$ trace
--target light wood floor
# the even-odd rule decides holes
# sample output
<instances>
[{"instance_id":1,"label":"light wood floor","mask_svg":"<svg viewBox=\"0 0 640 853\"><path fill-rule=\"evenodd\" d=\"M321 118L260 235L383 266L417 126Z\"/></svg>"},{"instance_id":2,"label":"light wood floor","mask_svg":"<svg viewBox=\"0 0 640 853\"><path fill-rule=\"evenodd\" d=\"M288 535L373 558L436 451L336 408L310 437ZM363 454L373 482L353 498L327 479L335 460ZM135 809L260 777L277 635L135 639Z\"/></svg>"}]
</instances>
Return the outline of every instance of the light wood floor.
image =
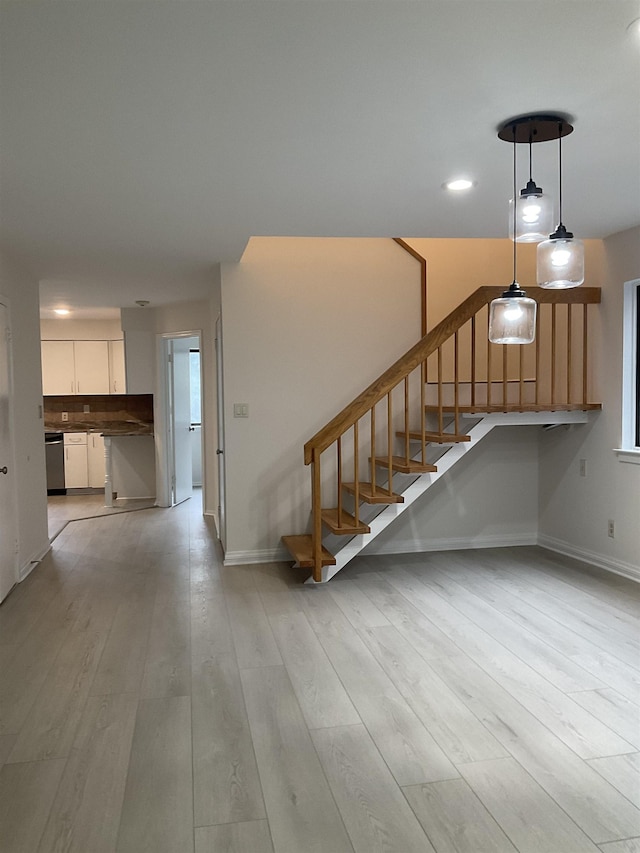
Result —
<instances>
[{"instance_id":1,"label":"light wood floor","mask_svg":"<svg viewBox=\"0 0 640 853\"><path fill-rule=\"evenodd\" d=\"M110 507L104 506L104 490L94 493L80 494L70 493L66 495L51 495L47 497L48 517L48 533L51 540L55 539L64 528L69 521L116 514L141 509L153 507L155 503L155 499L124 499L115 501L114 506Z\"/></svg>"},{"instance_id":2,"label":"light wood floor","mask_svg":"<svg viewBox=\"0 0 640 853\"><path fill-rule=\"evenodd\" d=\"M4 853L108 853L378 853L574 853L632 853L640 851L640 648L638 586L532 547L358 559L325 588L301 587L305 574L281 564L223 569L212 529L194 500L171 510L156 509L70 523L56 539L53 551L0 608L0 850Z\"/></svg>"}]
</instances>

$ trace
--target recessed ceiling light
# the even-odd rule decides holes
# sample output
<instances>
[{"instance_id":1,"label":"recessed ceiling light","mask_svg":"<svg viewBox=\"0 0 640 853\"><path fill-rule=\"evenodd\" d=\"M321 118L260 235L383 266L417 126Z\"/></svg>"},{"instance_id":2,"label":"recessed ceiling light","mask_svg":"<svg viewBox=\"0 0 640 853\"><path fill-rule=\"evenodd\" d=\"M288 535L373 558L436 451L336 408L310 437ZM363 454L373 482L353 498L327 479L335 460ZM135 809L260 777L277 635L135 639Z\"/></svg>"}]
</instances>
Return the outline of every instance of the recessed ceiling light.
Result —
<instances>
[{"instance_id":1,"label":"recessed ceiling light","mask_svg":"<svg viewBox=\"0 0 640 853\"><path fill-rule=\"evenodd\" d=\"M640 36L640 18L637 18L631 22L627 27L627 31L633 35Z\"/></svg>"},{"instance_id":2,"label":"recessed ceiling light","mask_svg":"<svg viewBox=\"0 0 640 853\"><path fill-rule=\"evenodd\" d=\"M54 309L54 313L60 316L65 316L70 314L70 309L60 308L58 309Z\"/></svg>"},{"instance_id":3,"label":"recessed ceiling light","mask_svg":"<svg viewBox=\"0 0 640 853\"><path fill-rule=\"evenodd\" d=\"M470 189L474 186L474 182L468 179L463 178L459 178L447 182L442 186L446 189L453 192L460 192L465 191Z\"/></svg>"}]
</instances>

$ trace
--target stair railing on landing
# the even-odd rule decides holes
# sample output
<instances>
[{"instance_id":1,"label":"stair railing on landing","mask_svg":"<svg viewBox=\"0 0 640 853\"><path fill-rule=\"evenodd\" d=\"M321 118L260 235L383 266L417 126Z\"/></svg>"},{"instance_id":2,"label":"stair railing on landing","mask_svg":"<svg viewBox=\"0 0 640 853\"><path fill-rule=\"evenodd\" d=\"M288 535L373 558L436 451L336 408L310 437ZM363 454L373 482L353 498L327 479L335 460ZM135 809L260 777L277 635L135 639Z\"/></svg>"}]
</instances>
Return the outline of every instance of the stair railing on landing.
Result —
<instances>
[{"instance_id":1,"label":"stair railing on landing","mask_svg":"<svg viewBox=\"0 0 640 853\"><path fill-rule=\"evenodd\" d=\"M487 286L478 288L305 444L304 461L312 466L312 545L314 581L322 581L323 492L334 492L337 505L331 514L341 532L361 533L360 504L365 487L369 503L392 503L402 499L393 493L393 472L420 473L435 469L427 463L427 445L461 438L460 414L492 412L575 410L600 409L600 405L588 401L588 305L600 302L600 288L583 287L569 290L526 289L539 305L535 342L528 345L495 345L488 342L488 305L504 288ZM321 455L335 443L335 475L327 477L321 469ZM353 498L353 516L343 506L345 489ZM362 439L361 419L369 419L368 441ZM343 482L343 466L353 469L353 482ZM368 456L370 482L364 483L361 474ZM397 437L402 439L402 456L394 456L394 444ZM376 483L376 468L381 468L383 484ZM378 457L375 446L382 446L384 457ZM383 408L382 417L376 418L376 408ZM362 446L368 443L369 453L363 454Z\"/></svg>"}]
</instances>

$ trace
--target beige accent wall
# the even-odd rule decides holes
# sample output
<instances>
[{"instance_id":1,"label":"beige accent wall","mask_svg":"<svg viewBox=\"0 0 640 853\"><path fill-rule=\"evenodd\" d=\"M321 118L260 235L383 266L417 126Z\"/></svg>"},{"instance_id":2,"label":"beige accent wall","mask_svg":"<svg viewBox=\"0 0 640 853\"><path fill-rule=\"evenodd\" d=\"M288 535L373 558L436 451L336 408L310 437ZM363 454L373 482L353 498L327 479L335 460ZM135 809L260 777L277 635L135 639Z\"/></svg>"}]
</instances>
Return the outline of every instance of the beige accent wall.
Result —
<instances>
[{"instance_id":1,"label":"beige accent wall","mask_svg":"<svg viewBox=\"0 0 640 853\"><path fill-rule=\"evenodd\" d=\"M540 488L539 533L543 544L619 571L640 576L640 465L620 462L612 450L620 446L622 417L622 363L623 287L625 282L640 278L640 227L609 236L603 243L602 303L591 345L596 397L603 405L603 411L592 418L588 426L553 431L540 437ZM615 539L608 538L608 519L615 520ZM580 459L586 459L587 477L580 477Z\"/></svg>"},{"instance_id":2,"label":"beige accent wall","mask_svg":"<svg viewBox=\"0 0 640 853\"><path fill-rule=\"evenodd\" d=\"M268 559L278 552L280 535L307 531L310 511L310 468L303 466L303 443L420 338L419 264L390 239L341 239L253 238L240 264L223 266L222 287L224 349L227 511L227 556L230 562ZM517 431L500 428L479 447L464 464L468 469L460 484L454 471L436 490L437 511L427 496L396 526L398 550L408 550L407 541L428 548L433 538L467 540L493 536L536 538L538 505L537 442L540 429ZM428 260L429 324L430 328L480 285L510 285L512 278L512 243L508 240L408 239ZM521 246L519 250L519 281L524 287L535 284L535 247ZM598 285L601 248L599 240L587 244L588 283ZM248 403L249 419L233 418L233 403ZM513 483L526 490L519 501L513 501ZM392 531L379 544L386 550L392 550Z\"/></svg>"}]
</instances>

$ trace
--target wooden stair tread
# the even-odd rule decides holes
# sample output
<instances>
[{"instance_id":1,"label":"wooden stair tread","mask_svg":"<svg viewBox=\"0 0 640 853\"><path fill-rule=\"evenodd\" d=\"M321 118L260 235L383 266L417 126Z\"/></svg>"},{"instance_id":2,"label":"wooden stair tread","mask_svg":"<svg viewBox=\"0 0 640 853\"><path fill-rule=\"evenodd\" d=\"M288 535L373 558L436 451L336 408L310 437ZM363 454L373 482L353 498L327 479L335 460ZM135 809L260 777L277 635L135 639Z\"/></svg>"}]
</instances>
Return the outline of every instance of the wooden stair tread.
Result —
<instances>
[{"instance_id":1,"label":"wooden stair tread","mask_svg":"<svg viewBox=\"0 0 640 853\"><path fill-rule=\"evenodd\" d=\"M282 542L301 567L314 568L313 551L313 542L311 534L304 534L302 535L291 535L282 537ZM322 549L322 565L336 565L336 559L324 546Z\"/></svg>"},{"instance_id":2,"label":"wooden stair tread","mask_svg":"<svg viewBox=\"0 0 640 853\"><path fill-rule=\"evenodd\" d=\"M431 473L437 471L437 467L432 464L414 460L407 461L405 457L395 456L391 456L391 462L392 470L402 473ZM374 461L377 466L387 468L388 470L389 462L388 457L376 457Z\"/></svg>"},{"instance_id":3,"label":"wooden stair tread","mask_svg":"<svg viewBox=\"0 0 640 853\"><path fill-rule=\"evenodd\" d=\"M404 499L401 495L394 493L390 494L385 490L376 485L375 491L372 490L372 484L363 482L359 484L358 496L361 501L372 504L381 504L404 503ZM342 485L345 490L351 494L355 494L355 483L343 483Z\"/></svg>"},{"instance_id":4,"label":"wooden stair tread","mask_svg":"<svg viewBox=\"0 0 640 853\"><path fill-rule=\"evenodd\" d=\"M455 434L443 433L441 434L429 432L425 432L425 441L428 443L434 443L438 444L466 442L471 440L470 436L466 434ZM422 434L419 432L409 432L409 439L412 441L422 441ZM397 437L405 438L406 433L402 430L395 433Z\"/></svg>"},{"instance_id":5,"label":"wooden stair tread","mask_svg":"<svg viewBox=\"0 0 640 853\"><path fill-rule=\"evenodd\" d=\"M598 403L552 404L526 404L520 405L515 403L497 404L476 403L475 405L458 405L458 412L464 414L531 412L546 412L550 413L561 411L588 411L601 410L602 404ZM455 413L454 405L442 405L442 411L449 414ZM429 412L439 412L439 406L427 404L424 409Z\"/></svg>"},{"instance_id":6,"label":"wooden stair tread","mask_svg":"<svg viewBox=\"0 0 640 853\"><path fill-rule=\"evenodd\" d=\"M323 522L334 535L350 535L370 532L369 526L360 521L356 524L355 518L343 509L339 520L338 515L338 508L322 509L321 515Z\"/></svg>"}]
</instances>

